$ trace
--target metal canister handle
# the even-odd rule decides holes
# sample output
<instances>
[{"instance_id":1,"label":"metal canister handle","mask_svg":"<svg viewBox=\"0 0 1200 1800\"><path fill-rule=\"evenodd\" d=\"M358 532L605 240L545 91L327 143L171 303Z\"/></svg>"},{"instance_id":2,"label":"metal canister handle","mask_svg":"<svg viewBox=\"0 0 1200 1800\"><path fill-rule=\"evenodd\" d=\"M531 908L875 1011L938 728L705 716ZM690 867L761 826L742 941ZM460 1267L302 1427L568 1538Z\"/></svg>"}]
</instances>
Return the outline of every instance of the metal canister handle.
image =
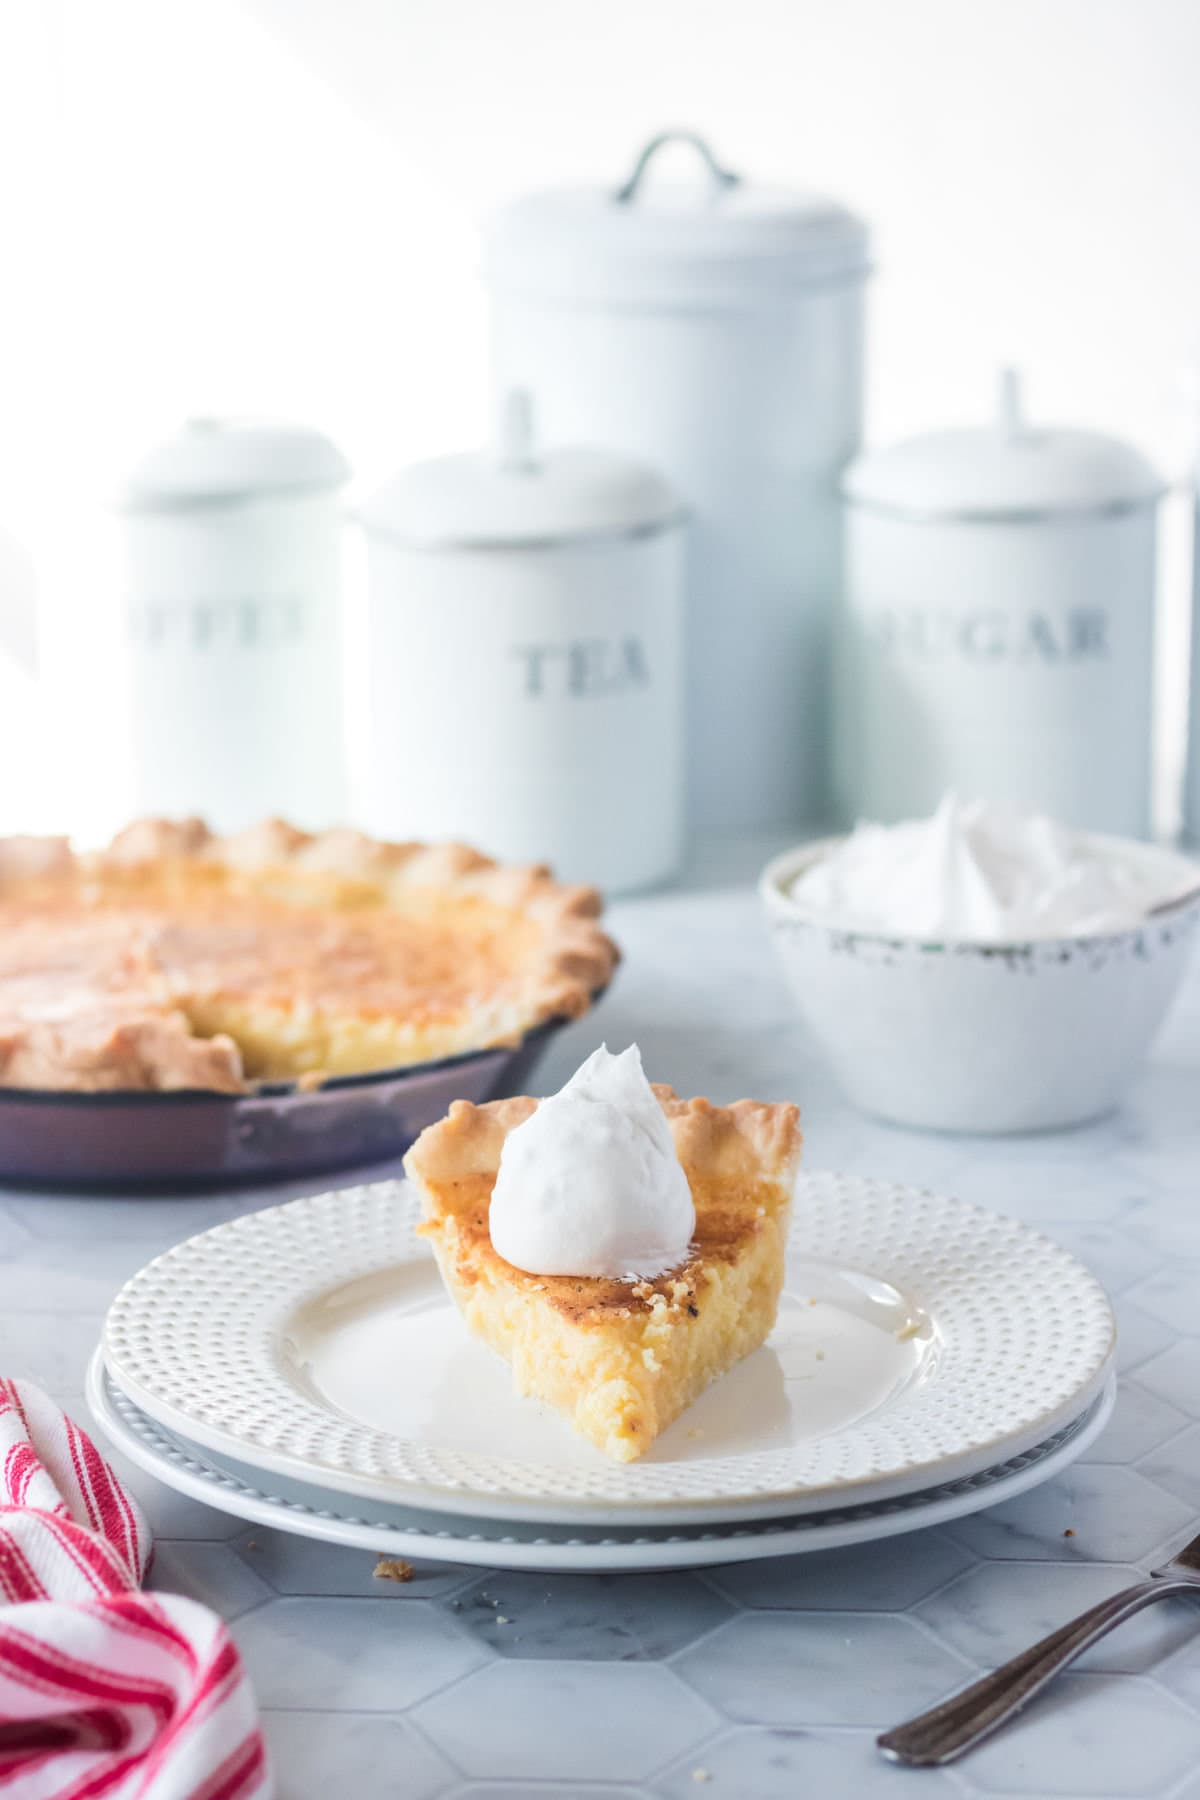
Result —
<instances>
[{"instance_id":1,"label":"metal canister handle","mask_svg":"<svg viewBox=\"0 0 1200 1800\"><path fill-rule=\"evenodd\" d=\"M651 161L667 144L684 143L692 146L703 161L715 188L730 188L739 184L742 176L720 165L707 141L698 134L690 131L674 130L660 133L648 142L640 153L628 178L615 192L614 199L618 204L629 204L634 200Z\"/></svg>"}]
</instances>

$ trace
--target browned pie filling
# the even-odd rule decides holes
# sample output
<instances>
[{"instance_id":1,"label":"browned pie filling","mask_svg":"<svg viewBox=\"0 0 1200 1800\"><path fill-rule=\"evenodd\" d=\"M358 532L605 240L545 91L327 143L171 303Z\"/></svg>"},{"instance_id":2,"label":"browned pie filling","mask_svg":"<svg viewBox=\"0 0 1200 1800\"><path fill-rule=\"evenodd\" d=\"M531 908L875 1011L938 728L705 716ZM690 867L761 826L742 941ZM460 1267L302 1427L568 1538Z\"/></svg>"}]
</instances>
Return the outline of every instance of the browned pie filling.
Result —
<instances>
[{"instance_id":1,"label":"browned pie filling","mask_svg":"<svg viewBox=\"0 0 1200 1800\"><path fill-rule=\"evenodd\" d=\"M184 827L150 822L132 828L96 857L76 857L59 840L0 840L0 1086L85 1089L206 1087L239 1092L252 1080L339 1074L403 1065L493 1044L512 1043L545 1017L578 1015L611 974L617 952L596 923L600 900L593 890L558 886L544 870L505 869L460 846L385 845L346 831L311 837L277 824L235 839L217 840L194 822Z\"/></svg>"}]
</instances>

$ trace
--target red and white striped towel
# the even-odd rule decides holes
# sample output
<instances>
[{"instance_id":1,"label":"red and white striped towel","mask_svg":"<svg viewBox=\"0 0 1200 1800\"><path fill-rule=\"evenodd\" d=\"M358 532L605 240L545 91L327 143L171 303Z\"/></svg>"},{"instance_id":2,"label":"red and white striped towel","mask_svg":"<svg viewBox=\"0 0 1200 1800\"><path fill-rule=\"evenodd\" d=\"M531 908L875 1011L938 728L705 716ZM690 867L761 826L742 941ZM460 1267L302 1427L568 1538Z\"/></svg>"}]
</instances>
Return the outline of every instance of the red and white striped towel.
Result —
<instances>
[{"instance_id":1,"label":"red and white striped towel","mask_svg":"<svg viewBox=\"0 0 1200 1800\"><path fill-rule=\"evenodd\" d=\"M140 1509L86 1435L32 1384L0 1380L0 1793L12 1800L265 1800L271 1784L252 1691L225 1625L205 1607L184 1597L141 1592L153 1543Z\"/></svg>"}]
</instances>

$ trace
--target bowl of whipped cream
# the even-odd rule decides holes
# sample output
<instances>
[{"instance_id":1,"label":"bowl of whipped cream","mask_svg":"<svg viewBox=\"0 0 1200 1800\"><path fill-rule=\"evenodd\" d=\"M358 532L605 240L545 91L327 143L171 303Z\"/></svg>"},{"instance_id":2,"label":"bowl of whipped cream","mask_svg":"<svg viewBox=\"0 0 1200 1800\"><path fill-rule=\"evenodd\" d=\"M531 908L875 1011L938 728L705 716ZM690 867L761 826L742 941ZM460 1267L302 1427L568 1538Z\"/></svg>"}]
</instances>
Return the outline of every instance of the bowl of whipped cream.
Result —
<instances>
[{"instance_id":1,"label":"bowl of whipped cream","mask_svg":"<svg viewBox=\"0 0 1200 1800\"><path fill-rule=\"evenodd\" d=\"M1109 1111L1141 1064L1181 982L1200 915L1200 864L1151 844L1077 831L1043 817L949 794L930 818L887 826L860 824L850 836L800 846L774 859L763 872L759 887L782 966L812 1034L849 1097L865 1110L896 1122L927 1129L988 1133L1046 1130L1082 1123Z\"/></svg>"}]
</instances>

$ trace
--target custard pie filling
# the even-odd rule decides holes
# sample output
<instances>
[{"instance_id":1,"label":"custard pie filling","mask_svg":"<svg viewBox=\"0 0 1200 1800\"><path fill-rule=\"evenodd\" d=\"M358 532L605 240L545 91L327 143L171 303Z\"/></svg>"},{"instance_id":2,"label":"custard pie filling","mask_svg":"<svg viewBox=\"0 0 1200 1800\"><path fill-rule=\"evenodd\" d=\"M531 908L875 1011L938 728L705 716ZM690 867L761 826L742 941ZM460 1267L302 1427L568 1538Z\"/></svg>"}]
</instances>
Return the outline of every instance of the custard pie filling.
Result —
<instances>
[{"instance_id":1,"label":"custard pie filling","mask_svg":"<svg viewBox=\"0 0 1200 1800\"><path fill-rule=\"evenodd\" d=\"M235 838L216 839L198 823L141 822L95 856L76 856L59 840L0 840L0 1086L81 1089L206 1087L236 1093L255 1081L356 1073L416 1063L491 1045L512 1044L546 1018L578 1016L611 974L618 954L596 922L601 902L593 889L561 887L542 869L505 868L464 847L385 844L344 830L311 837L278 823Z\"/></svg>"},{"instance_id":2,"label":"custard pie filling","mask_svg":"<svg viewBox=\"0 0 1200 1800\"><path fill-rule=\"evenodd\" d=\"M535 1115L539 1102L518 1097L477 1106L456 1101L445 1120L427 1128L405 1157L405 1168L422 1197L423 1224L445 1284L470 1330L509 1363L516 1393L549 1404L602 1453L620 1462L635 1460L714 1381L764 1342L774 1325L784 1278L786 1246L802 1140L796 1107L744 1101L718 1108L704 1099L680 1100L669 1087L653 1087L695 1207L695 1236L678 1266L648 1279L530 1274L500 1256L490 1234L490 1209L507 1140Z\"/></svg>"}]
</instances>

